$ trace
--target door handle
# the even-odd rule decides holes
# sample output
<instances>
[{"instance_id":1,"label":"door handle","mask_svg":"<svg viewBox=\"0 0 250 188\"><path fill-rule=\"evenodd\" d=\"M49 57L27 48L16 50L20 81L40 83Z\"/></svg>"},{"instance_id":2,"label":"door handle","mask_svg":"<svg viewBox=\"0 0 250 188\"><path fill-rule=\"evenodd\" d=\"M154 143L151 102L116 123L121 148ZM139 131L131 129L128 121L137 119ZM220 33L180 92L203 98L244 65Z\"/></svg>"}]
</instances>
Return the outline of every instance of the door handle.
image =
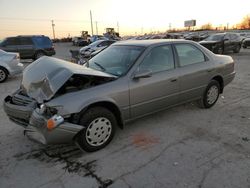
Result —
<instances>
[{"instance_id":1,"label":"door handle","mask_svg":"<svg viewBox=\"0 0 250 188\"><path fill-rule=\"evenodd\" d=\"M173 78L169 81L173 82L177 81L177 78Z\"/></svg>"}]
</instances>

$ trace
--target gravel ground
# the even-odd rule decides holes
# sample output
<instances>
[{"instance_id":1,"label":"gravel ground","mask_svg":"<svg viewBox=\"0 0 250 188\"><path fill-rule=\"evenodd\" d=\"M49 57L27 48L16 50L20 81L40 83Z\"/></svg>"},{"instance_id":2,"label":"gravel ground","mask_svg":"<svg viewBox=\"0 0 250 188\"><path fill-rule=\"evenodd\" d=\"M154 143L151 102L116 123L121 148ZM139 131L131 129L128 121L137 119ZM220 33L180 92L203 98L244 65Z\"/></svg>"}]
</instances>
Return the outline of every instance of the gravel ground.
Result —
<instances>
[{"instance_id":1,"label":"gravel ground","mask_svg":"<svg viewBox=\"0 0 250 188\"><path fill-rule=\"evenodd\" d=\"M42 146L27 139L23 134L23 128L9 121L1 106L0 111L1 126L0 137L0 188L7 188L16 187L20 188L35 187L67 187L71 188L86 187L110 187L119 188L134 187L138 188L142 187L193 188L250 188L250 74L250 49L244 49L238 54L231 54L235 61L237 74L235 80L225 88L224 92L215 106L209 110L200 109L192 104L187 104L164 111L138 120L127 125L124 130L117 130L115 138L105 149L92 153L83 152L73 145ZM0 100L3 101L4 97L17 89L21 80L21 75L9 79L0 85ZM69 60L71 56L68 49L77 49L69 44L56 44L57 57ZM26 67L31 61L23 61Z\"/></svg>"}]
</instances>

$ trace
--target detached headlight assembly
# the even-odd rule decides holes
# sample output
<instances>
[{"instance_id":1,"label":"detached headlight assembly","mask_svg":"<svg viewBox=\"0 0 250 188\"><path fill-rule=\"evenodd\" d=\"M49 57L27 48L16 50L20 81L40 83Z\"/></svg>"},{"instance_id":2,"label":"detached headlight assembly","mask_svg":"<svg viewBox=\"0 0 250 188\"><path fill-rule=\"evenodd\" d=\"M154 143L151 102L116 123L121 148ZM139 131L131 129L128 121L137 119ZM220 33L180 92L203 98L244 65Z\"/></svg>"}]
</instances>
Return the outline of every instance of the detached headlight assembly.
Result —
<instances>
[{"instance_id":1,"label":"detached headlight assembly","mask_svg":"<svg viewBox=\"0 0 250 188\"><path fill-rule=\"evenodd\" d=\"M59 112L63 109L63 106L51 106L53 107L49 106L44 105L46 104L41 104L39 108L39 112L42 114L52 115L50 116L57 114Z\"/></svg>"}]
</instances>

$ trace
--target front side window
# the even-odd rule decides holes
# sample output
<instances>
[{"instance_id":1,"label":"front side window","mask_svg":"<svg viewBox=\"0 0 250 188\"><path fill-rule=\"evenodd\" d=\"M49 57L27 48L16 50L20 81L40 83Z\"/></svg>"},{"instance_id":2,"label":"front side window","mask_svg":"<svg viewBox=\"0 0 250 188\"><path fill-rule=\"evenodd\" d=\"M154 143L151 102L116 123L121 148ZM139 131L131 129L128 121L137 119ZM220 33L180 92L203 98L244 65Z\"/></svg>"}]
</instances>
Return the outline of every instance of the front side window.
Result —
<instances>
[{"instance_id":1,"label":"front side window","mask_svg":"<svg viewBox=\"0 0 250 188\"><path fill-rule=\"evenodd\" d=\"M174 60L172 50L170 45L165 45L167 46L162 46L153 48L147 55L142 62L139 67L140 70L151 70L153 73L163 71L174 69Z\"/></svg>"},{"instance_id":2,"label":"front side window","mask_svg":"<svg viewBox=\"0 0 250 188\"><path fill-rule=\"evenodd\" d=\"M205 40L204 38L204 41L222 41L224 36L223 34L215 34L213 35L208 36Z\"/></svg>"},{"instance_id":3,"label":"front side window","mask_svg":"<svg viewBox=\"0 0 250 188\"><path fill-rule=\"evenodd\" d=\"M193 64L198 63L204 62L206 60L204 55L199 49L192 45L188 44L175 44L175 46L177 53L179 61L180 66L184 66Z\"/></svg>"},{"instance_id":4,"label":"front side window","mask_svg":"<svg viewBox=\"0 0 250 188\"><path fill-rule=\"evenodd\" d=\"M129 69L140 55L144 49L144 47L130 46L112 46L104 50L97 55L90 59L88 65L90 68L104 72L114 75L119 76L121 76L127 73Z\"/></svg>"},{"instance_id":5,"label":"front side window","mask_svg":"<svg viewBox=\"0 0 250 188\"><path fill-rule=\"evenodd\" d=\"M51 41L48 37L44 37L36 36L37 37L33 37L33 39L37 45L42 46L52 46L52 42Z\"/></svg>"}]
</instances>

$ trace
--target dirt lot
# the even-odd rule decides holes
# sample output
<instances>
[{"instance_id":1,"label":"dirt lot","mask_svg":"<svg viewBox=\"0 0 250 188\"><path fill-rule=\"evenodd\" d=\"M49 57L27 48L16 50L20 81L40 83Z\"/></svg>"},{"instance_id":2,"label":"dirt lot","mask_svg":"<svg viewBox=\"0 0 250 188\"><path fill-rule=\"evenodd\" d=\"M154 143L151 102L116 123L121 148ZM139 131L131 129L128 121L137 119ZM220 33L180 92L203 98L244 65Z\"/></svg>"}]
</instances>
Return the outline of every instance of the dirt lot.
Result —
<instances>
[{"instance_id":1,"label":"dirt lot","mask_svg":"<svg viewBox=\"0 0 250 188\"><path fill-rule=\"evenodd\" d=\"M124 130L118 130L114 139L105 149L94 153L84 153L72 145L52 146L45 147L28 140L23 134L23 128L16 125L8 120L1 106L0 111L1 124L0 139L0 188L17 187L21 188L34 187L68 187L72 188L85 187L116 187L120 188L127 187L156 187L179 188L185 187L194 188L250 188L250 68L250 49L246 49L237 54L232 54L236 64L237 76L233 82L225 89L218 102L213 108L206 110L200 109L192 104L188 104L173 108L136 121L126 126ZM16 89L21 81L21 76L10 79L0 86L0 100L3 101L4 97ZM70 59L69 49L71 44L56 44L57 57ZM25 66L29 64L28 60L24 62Z\"/></svg>"}]
</instances>

